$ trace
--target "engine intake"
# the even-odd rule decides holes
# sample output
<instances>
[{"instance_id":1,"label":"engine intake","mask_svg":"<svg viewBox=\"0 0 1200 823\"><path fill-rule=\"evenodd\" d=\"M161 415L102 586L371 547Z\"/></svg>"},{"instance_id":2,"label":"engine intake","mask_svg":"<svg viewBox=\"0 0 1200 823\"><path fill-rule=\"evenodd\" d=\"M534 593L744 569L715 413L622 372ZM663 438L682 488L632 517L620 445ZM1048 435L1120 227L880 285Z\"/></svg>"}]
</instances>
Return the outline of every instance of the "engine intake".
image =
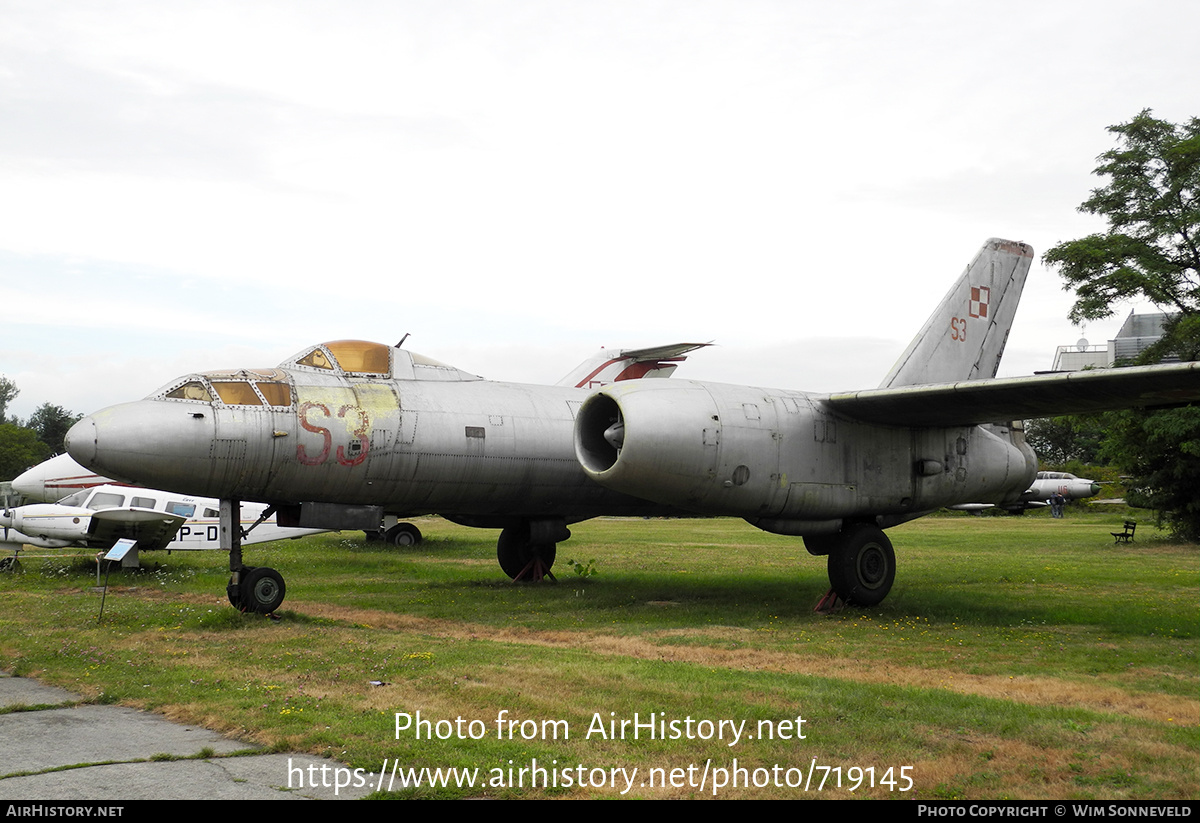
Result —
<instances>
[{"instance_id":1,"label":"engine intake","mask_svg":"<svg viewBox=\"0 0 1200 823\"><path fill-rule=\"evenodd\" d=\"M575 427L575 445L577 458L588 474L599 474L611 469L616 463L625 440L624 419L617 401L606 394L600 393L589 398L582 406Z\"/></svg>"},{"instance_id":2,"label":"engine intake","mask_svg":"<svg viewBox=\"0 0 1200 823\"><path fill-rule=\"evenodd\" d=\"M722 434L721 414L708 386L687 381L640 380L611 385L597 391L584 402L577 416L574 433L576 456L582 468L594 481L610 489L651 501L688 508L698 508L714 494L727 501L725 475L736 472L732 465L726 473L719 472L719 450Z\"/></svg>"}]
</instances>

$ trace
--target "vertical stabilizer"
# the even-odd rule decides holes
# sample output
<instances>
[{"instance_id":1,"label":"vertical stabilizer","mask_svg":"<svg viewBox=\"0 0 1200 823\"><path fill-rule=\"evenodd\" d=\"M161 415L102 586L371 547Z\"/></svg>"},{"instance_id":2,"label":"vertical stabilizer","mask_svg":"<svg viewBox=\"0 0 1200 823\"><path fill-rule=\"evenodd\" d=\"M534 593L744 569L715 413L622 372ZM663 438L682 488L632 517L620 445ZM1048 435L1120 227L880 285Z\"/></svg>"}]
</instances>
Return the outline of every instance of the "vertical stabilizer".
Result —
<instances>
[{"instance_id":1,"label":"vertical stabilizer","mask_svg":"<svg viewBox=\"0 0 1200 823\"><path fill-rule=\"evenodd\" d=\"M987 241L976 257L952 288L881 384L881 388L991 378L995 377L1033 257L1032 248L1024 243L993 238Z\"/></svg>"}]
</instances>

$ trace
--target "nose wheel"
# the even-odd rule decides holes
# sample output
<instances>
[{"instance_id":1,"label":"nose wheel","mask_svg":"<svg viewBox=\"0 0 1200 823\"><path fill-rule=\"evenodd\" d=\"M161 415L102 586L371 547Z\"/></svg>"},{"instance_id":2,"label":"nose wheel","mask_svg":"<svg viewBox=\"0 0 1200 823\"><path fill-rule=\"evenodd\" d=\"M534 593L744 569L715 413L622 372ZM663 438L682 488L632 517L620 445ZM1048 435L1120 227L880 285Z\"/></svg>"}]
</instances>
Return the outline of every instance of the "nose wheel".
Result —
<instances>
[{"instance_id":1,"label":"nose wheel","mask_svg":"<svg viewBox=\"0 0 1200 823\"><path fill-rule=\"evenodd\" d=\"M244 535L240 522L240 502L235 499L221 499L219 506L221 548L229 551L229 567L232 574L227 589L227 596L231 605L240 611L264 614L272 614L280 607L285 597L286 589L283 577L280 573L270 567L249 567L242 564L241 540ZM273 510L269 508L257 522L261 522Z\"/></svg>"},{"instance_id":2,"label":"nose wheel","mask_svg":"<svg viewBox=\"0 0 1200 823\"><path fill-rule=\"evenodd\" d=\"M229 601L234 608L244 612L267 614L273 613L282 605L286 592L286 587L283 576L274 569L267 567L245 567L239 572L240 582L234 583L232 579L227 588L227 594Z\"/></svg>"}]
</instances>

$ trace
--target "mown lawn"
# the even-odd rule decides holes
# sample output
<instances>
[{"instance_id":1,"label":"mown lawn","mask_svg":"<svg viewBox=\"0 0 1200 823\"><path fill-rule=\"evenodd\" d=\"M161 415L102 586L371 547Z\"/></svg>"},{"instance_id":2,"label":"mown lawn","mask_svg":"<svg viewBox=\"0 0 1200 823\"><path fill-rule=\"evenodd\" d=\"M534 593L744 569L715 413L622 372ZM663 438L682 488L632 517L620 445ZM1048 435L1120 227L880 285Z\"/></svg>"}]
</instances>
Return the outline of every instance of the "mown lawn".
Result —
<instances>
[{"instance_id":1,"label":"mown lawn","mask_svg":"<svg viewBox=\"0 0 1200 823\"><path fill-rule=\"evenodd\" d=\"M288 581L281 621L237 614L225 602L225 557L214 553L146 556L142 573L114 572L101 623L92 565L63 556L24 559L24 573L0 576L0 667L75 690L88 700L144 707L274 748L319 753L372 772L385 766L477 769L484 786L392 789L395 796L643 797L1150 798L1196 798L1200 766L1199 547L1158 538L1147 518L1134 545L1112 545L1125 513L1082 513L1072 507L1067 518L935 516L890 530L900 568L891 597L878 607L819 617L811 609L827 587L823 558L809 557L800 540L761 533L741 521L604 519L578 524L558 552L557 585L512 585L496 567L493 532L469 530L432 517L419 522L428 539L419 547L395 550L346 532L247 548L247 563L276 567ZM544 784L528 785L534 760Z\"/></svg>"}]
</instances>

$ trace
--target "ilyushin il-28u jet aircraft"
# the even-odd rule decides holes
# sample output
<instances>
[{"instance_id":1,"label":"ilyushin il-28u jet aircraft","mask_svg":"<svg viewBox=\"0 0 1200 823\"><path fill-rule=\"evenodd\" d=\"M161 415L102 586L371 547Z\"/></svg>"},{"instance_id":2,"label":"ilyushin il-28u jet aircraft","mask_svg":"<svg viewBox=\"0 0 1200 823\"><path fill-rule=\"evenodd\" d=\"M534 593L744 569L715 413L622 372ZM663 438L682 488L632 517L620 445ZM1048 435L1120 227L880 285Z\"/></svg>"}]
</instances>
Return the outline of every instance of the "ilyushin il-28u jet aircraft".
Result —
<instances>
[{"instance_id":1,"label":"ilyushin il-28u jet aircraft","mask_svg":"<svg viewBox=\"0 0 1200 823\"><path fill-rule=\"evenodd\" d=\"M437 513L465 525L499 529L499 563L508 576L541 575L574 522L601 515L695 514L741 517L763 530L802 537L810 554L826 555L831 588L847 602L868 606L882 601L892 587L896 568L893 546L883 530L949 505L971 502L1013 503L1031 486L1037 463L1016 419L1125 407L1174 405L1200 398L1200 363L994 379L1034 252L1021 242L988 240L877 390L824 394L679 380L627 380L590 390L490 382L405 350L361 341L341 341L308 347L276 368L197 373L178 378L144 400L111 407L84 418L68 433L68 451L83 465L115 478L221 499L223 545L230 549L230 601L244 610L271 612L284 598L281 575L243 566L236 523L237 500L272 502L281 518L313 527L358 529L381 516Z\"/></svg>"}]
</instances>

